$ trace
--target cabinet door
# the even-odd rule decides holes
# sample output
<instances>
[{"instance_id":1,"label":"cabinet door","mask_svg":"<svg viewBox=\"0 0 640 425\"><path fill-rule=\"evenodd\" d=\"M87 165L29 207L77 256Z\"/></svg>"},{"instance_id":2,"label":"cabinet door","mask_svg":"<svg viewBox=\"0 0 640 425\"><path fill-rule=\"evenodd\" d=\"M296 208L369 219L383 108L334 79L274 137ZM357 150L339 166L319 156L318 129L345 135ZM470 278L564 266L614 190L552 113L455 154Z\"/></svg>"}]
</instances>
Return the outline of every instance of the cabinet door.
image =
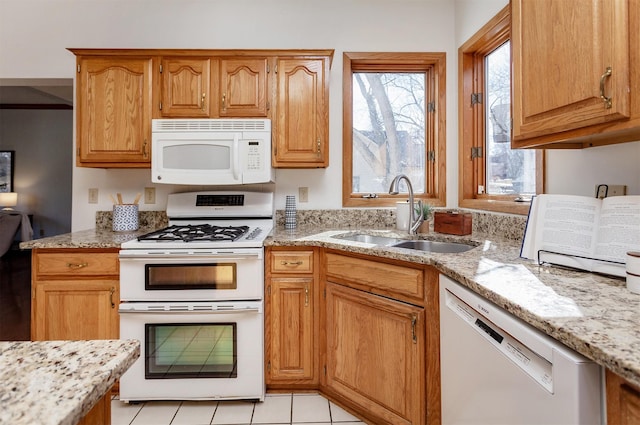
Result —
<instances>
[{"instance_id":1,"label":"cabinet door","mask_svg":"<svg viewBox=\"0 0 640 425\"><path fill-rule=\"evenodd\" d=\"M328 93L329 60L325 58L313 59L279 58L277 62L277 116L273 133L275 154L273 160L273 166L284 168L316 168L328 166Z\"/></svg>"},{"instance_id":2,"label":"cabinet door","mask_svg":"<svg viewBox=\"0 0 640 425\"><path fill-rule=\"evenodd\" d=\"M77 161L79 166L100 167L149 167L150 159L151 128L152 76L152 59L148 58L78 57L79 75L76 88L77 104Z\"/></svg>"},{"instance_id":3,"label":"cabinet door","mask_svg":"<svg viewBox=\"0 0 640 425\"><path fill-rule=\"evenodd\" d=\"M629 117L630 113L629 80L629 42L627 0L513 0L512 5L513 115L513 140L517 142L530 137L552 134Z\"/></svg>"},{"instance_id":4,"label":"cabinet door","mask_svg":"<svg viewBox=\"0 0 640 425\"><path fill-rule=\"evenodd\" d=\"M328 282L326 286L326 386L333 392L355 403L365 411L376 417L375 423L404 424L421 424L425 423L424 367L425 351L424 338L424 309Z\"/></svg>"},{"instance_id":5,"label":"cabinet door","mask_svg":"<svg viewBox=\"0 0 640 425\"><path fill-rule=\"evenodd\" d=\"M220 109L219 113L220 117L267 117L267 58L261 58L251 59L243 58L241 59L222 59L220 63Z\"/></svg>"},{"instance_id":6,"label":"cabinet door","mask_svg":"<svg viewBox=\"0 0 640 425\"><path fill-rule=\"evenodd\" d=\"M606 375L607 423L612 424L625 425L640 424L640 388L631 384L621 377L608 370L607 369Z\"/></svg>"},{"instance_id":7,"label":"cabinet door","mask_svg":"<svg viewBox=\"0 0 640 425\"><path fill-rule=\"evenodd\" d=\"M119 319L118 315L119 293L119 282L115 280L68 280L64 281L41 281L35 283L34 306L34 312L32 328L32 340L73 340L96 339L117 339L119 335Z\"/></svg>"},{"instance_id":8,"label":"cabinet door","mask_svg":"<svg viewBox=\"0 0 640 425\"><path fill-rule=\"evenodd\" d=\"M303 382L312 383L317 382L314 364L314 355L315 351L313 319L314 315L313 290L313 278L273 278L267 291L269 306L269 328L270 326L268 365L268 383L279 383L286 381L293 383L299 383Z\"/></svg>"},{"instance_id":9,"label":"cabinet door","mask_svg":"<svg viewBox=\"0 0 640 425\"><path fill-rule=\"evenodd\" d=\"M210 88L211 60L207 58L162 58L161 77L162 85L160 110L162 117L177 117L206 118L210 116Z\"/></svg>"}]
</instances>

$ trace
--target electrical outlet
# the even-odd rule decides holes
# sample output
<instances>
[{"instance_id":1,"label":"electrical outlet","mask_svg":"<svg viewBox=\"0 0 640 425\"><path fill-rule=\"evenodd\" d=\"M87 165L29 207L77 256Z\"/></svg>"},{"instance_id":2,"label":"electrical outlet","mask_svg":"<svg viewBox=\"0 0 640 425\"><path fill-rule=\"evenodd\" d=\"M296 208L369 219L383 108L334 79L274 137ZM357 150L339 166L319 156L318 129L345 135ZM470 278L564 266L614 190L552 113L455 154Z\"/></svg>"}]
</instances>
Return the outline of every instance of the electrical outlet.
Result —
<instances>
[{"instance_id":1,"label":"electrical outlet","mask_svg":"<svg viewBox=\"0 0 640 425\"><path fill-rule=\"evenodd\" d=\"M97 204L98 202L98 198L99 192L98 188L89 188L88 191L88 203L93 204Z\"/></svg>"},{"instance_id":2,"label":"electrical outlet","mask_svg":"<svg viewBox=\"0 0 640 425\"><path fill-rule=\"evenodd\" d=\"M144 192L144 203L147 204L154 204L156 203L155 196L155 188L153 187L145 187Z\"/></svg>"},{"instance_id":3,"label":"electrical outlet","mask_svg":"<svg viewBox=\"0 0 640 425\"><path fill-rule=\"evenodd\" d=\"M599 184L598 183L595 190L596 194L596 198L602 199L606 197L615 196L622 196L626 195L626 185Z\"/></svg>"},{"instance_id":4,"label":"electrical outlet","mask_svg":"<svg viewBox=\"0 0 640 425\"><path fill-rule=\"evenodd\" d=\"M299 187L298 190L299 193L298 194L299 201L300 203L304 203L308 202L308 187Z\"/></svg>"}]
</instances>

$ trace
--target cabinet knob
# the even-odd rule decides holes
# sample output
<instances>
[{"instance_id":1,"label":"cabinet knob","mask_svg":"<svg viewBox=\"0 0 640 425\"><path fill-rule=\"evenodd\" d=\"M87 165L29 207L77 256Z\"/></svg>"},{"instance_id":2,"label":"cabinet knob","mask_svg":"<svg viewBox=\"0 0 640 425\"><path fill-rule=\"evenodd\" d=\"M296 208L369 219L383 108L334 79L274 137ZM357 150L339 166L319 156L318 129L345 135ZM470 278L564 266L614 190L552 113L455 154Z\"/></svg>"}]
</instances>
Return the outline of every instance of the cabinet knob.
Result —
<instances>
[{"instance_id":1,"label":"cabinet knob","mask_svg":"<svg viewBox=\"0 0 640 425\"><path fill-rule=\"evenodd\" d=\"M226 109L226 93L222 95L222 110L225 111Z\"/></svg>"}]
</instances>

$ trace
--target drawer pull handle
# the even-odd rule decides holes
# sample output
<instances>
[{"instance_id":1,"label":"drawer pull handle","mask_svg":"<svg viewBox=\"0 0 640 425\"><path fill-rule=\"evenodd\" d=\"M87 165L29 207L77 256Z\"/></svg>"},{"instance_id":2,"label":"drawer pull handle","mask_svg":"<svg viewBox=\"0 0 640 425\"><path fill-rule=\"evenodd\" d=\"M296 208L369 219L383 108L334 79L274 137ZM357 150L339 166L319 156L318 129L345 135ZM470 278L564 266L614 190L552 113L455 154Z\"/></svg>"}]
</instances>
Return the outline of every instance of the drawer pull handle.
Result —
<instances>
[{"instance_id":1,"label":"drawer pull handle","mask_svg":"<svg viewBox=\"0 0 640 425\"><path fill-rule=\"evenodd\" d=\"M114 307L115 309L115 304L113 298L113 296L115 292L115 287L111 287L110 292L110 301L112 310Z\"/></svg>"},{"instance_id":2,"label":"drawer pull handle","mask_svg":"<svg viewBox=\"0 0 640 425\"><path fill-rule=\"evenodd\" d=\"M417 317L414 315L413 314L411 321L412 336L413 342L415 345L417 342L417 336L416 331Z\"/></svg>"},{"instance_id":3,"label":"drawer pull handle","mask_svg":"<svg viewBox=\"0 0 640 425\"><path fill-rule=\"evenodd\" d=\"M305 291L305 307L308 307L309 305L309 289L308 284L305 284L304 293Z\"/></svg>"},{"instance_id":4,"label":"drawer pull handle","mask_svg":"<svg viewBox=\"0 0 640 425\"><path fill-rule=\"evenodd\" d=\"M281 260L281 265L286 266L298 266L303 264L303 262L304 261L300 260L293 262L292 262L284 260L282 262Z\"/></svg>"},{"instance_id":5,"label":"drawer pull handle","mask_svg":"<svg viewBox=\"0 0 640 425\"><path fill-rule=\"evenodd\" d=\"M604 103L606 109L610 109L612 106L612 98L610 97L605 96L605 82L606 78L612 75L612 69L611 67L607 67L605 71L602 75L600 81L600 96Z\"/></svg>"},{"instance_id":6,"label":"drawer pull handle","mask_svg":"<svg viewBox=\"0 0 640 425\"><path fill-rule=\"evenodd\" d=\"M67 263L67 267L71 269L80 269L88 266L88 263L84 262L86 263Z\"/></svg>"}]
</instances>

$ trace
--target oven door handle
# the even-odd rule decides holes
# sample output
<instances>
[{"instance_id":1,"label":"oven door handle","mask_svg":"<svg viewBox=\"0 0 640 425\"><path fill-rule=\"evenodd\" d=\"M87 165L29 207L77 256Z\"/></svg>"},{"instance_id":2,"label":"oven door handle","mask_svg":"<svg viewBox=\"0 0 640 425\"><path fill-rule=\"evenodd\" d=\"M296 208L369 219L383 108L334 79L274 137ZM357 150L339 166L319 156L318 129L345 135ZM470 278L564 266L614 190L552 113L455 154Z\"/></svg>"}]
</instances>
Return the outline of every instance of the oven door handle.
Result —
<instances>
[{"instance_id":1,"label":"oven door handle","mask_svg":"<svg viewBox=\"0 0 640 425\"><path fill-rule=\"evenodd\" d=\"M223 256L219 254L211 253L200 253L196 252L186 256L185 253L168 253L148 255L144 255L120 256L120 261L131 261L151 263L155 260L164 260L168 259L175 260L181 260L187 263L196 263L201 262L204 258L208 261L244 261L253 259L258 260L262 258L257 254L233 254L233 256Z\"/></svg>"},{"instance_id":2,"label":"oven door handle","mask_svg":"<svg viewBox=\"0 0 640 425\"><path fill-rule=\"evenodd\" d=\"M208 310L204 309L170 309L166 310L162 309L141 310L131 309L119 309L119 314L192 314L220 314L241 313L260 312L261 308L255 307L256 308L218 309L215 310L211 309Z\"/></svg>"}]
</instances>

